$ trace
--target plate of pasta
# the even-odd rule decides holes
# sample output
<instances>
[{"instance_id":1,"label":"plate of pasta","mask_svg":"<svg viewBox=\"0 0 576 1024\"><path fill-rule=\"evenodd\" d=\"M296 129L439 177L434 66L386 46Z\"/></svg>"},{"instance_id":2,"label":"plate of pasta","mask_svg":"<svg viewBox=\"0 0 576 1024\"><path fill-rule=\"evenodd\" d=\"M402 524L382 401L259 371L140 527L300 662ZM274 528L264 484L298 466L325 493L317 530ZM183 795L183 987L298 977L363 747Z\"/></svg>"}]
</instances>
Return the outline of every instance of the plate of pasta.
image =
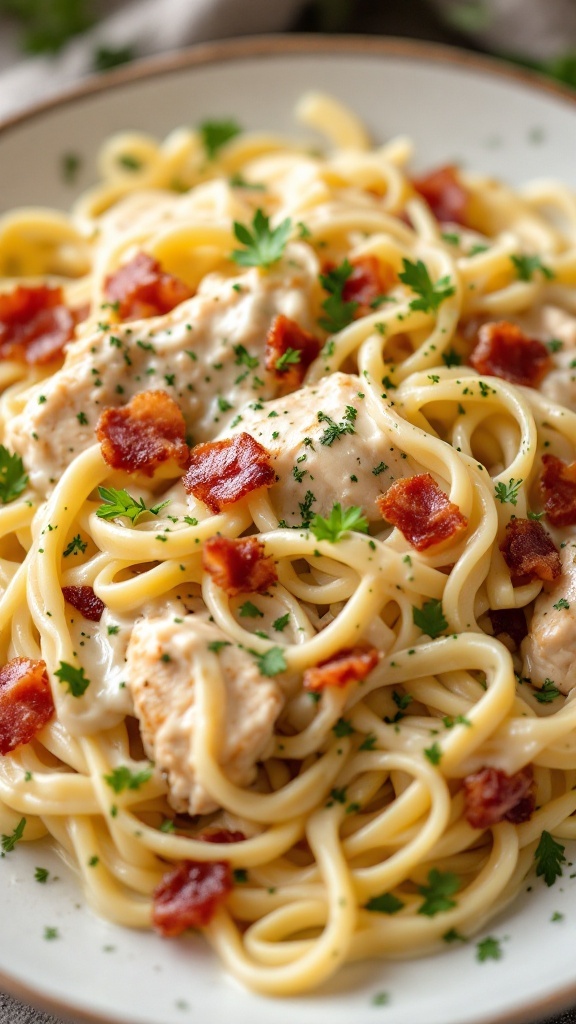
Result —
<instances>
[{"instance_id":1,"label":"plate of pasta","mask_svg":"<svg viewBox=\"0 0 576 1024\"><path fill-rule=\"evenodd\" d=\"M220 44L112 76L0 127L3 190L0 223L0 636L0 906L11 933L0 954L0 981L7 990L76 1019L123 1024L178 1024L207 1013L215 1022L304 1019L479 1024L542 1018L574 1001L576 785L576 568L576 176L568 142L576 137L576 105L571 96L494 64L415 44L295 38Z\"/></svg>"}]
</instances>

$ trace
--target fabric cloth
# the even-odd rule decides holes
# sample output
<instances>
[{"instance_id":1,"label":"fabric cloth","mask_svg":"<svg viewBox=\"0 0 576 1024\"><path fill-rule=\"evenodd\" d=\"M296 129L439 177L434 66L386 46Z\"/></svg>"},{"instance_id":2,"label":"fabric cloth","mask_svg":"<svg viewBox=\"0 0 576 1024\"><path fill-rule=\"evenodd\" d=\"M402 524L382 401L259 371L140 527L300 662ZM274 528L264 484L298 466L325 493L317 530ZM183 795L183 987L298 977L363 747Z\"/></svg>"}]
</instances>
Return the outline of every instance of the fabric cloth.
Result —
<instances>
[{"instance_id":1,"label":"fabric cloth","mask_svg":"<svg viewBox=\"0 0 576 1024\"><path fill-rule=\"evenodd\" d=\"M116 51L128 46L139 58L180 48L189 44L235 36L267 33L285 30L294 20L304 0L100 0L95 5L101 16L90 30L75 38L56 56L37 56L23 59L19 44L20 26L6 17L0 17L0 120L25 108L39 99L47 99L94 72L94 55L102 48Z\"/></svg>"}]
</instances>

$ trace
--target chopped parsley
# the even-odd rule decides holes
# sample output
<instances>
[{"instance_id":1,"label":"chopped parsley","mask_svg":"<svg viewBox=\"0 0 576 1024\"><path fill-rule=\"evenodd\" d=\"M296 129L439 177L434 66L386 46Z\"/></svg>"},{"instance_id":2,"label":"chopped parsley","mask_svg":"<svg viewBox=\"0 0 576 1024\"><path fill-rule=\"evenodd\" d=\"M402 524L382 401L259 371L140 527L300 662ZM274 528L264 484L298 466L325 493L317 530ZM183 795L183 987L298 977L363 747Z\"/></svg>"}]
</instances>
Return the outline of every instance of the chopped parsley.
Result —
<instances>
[{"instance_id":1,"label":"chopped parsley","mask_svg":"<svg viewBox=\"0 0 576 1024\"><path fill-rule=\"evenodd\" d=\"M442 302L455 293L455 287L451 284L449 276L444 276L433 284L425 264L420 259L414 263L404 258L403 263L404 270L399 275L399 279L420 297L412 300L409 305L411 309L426 312L436 312Z\"/></svg>"},{"instance_id":2,"label":"chopped parsley","mask_svg":"<svg viewBox=\"0 0 576 1024\"><path fill-rule=\"evenodd\" d=\"M502 951L500 941L492 936L489 936L478 942L476 948L476 959L480 962L484 962L489 959L498 960L502 958Z\"/></svg>"},{"instance_id":3,"label":"chopped parsley","mask_svg":"<svg viewBox=\"0 0 576 1024\"><path fill-rule=\"evenodd\" d=\"M384 893L378 896L370 898L364 906L365 909L372 912L383 913L391 915L396 913L403 908L404 904L400 899L391 893Z\"/></svg>"},{"instance_id":4,"label":"chopped parsley","mask_svg":"<svg viewBox=\"0 0 576 1024\"><path fill-rule=\"evenodd\" d=\"M495 498L502 503L508 502L515 506L517 505L518 491L523 481L523 479L515 480L512 477L507 484L500 482L495 485Z\"/></svg>"},{"instance_id":5,"label":"chopped parsley","mask_svg":"<svg viewBox=\"0 0 576 1024\"><path fill-rule=\"evenodd\" d=\"M264 613L256 606L251 602L246 600L240 607L238 612L240 617L263 617Z\"/></svg>"},{"instance_id":6,"label":"chopped parsley","mask_svg":"<svg viewBox=\"0 0 576 1024\"><path fill-rule=\"evenodd\" d=\"M460 882L457 876L451 872L441 872L434 867L428 872L428 886L419 886L418 891L424 898L424 902L418 909L418 913L431 917L442 911L447 911L456 905L456 901L450 898L460 889Z\"/></svg>"},{"instance_id":7,"label":"chopped parsley","mask_svg":"<svg viewBox=\"0 0 576 1024\"><path fill-rule=\"evenodd\" d=\"M429 761L434 765L438 765L441 760L443 752L441 746L435 741L430 748L424 748L423 752Z\"/></svg>"},{"instance_id":8,"label":"chopped parsley","mask_svg":"<svg viewBox=\"0 0 576 1024\"><path fill-rule=\"evenodd\" d=\"M84 553L87 547L87 542L83 541L81 535L79 534L74 536L65 549L63 553L64 558L73 554L80 553Z\"/></svg>"},{"instance_id":9,"label":"chopped parsley","mask_svg":"<svg viewBox=\"0 0 576 1024\"><path fill-rule=\"evenodd\" d=\"M327 424L325 429L319 440L322 445L331 446L335 440L346 434L355 434L354 422L357 416L357 410L352 406L347 406L341 422L337 423L329 416L322 411L318 412L317 417L318 421Z\"/></svg>"},{"instance_id":10,"label":"chopped parsley","mask_svg":"<svg viewBox=\"0 0 576 1024\"><path fill-rule=\"evenodd\" d=\"M335 543L348 531L367 533L369 526L368 521L363 514L362 509L356 506L352 506L344 510L338 501L333 507L328 518L316 514L311 521L309 528L314 534L317 540L326 540Z\"/></svg>"},{"instance_id":11,"label":"chopped parsley","mask_svg":"<svg viewBox=\"0 0 576 1024\"><path fill-rule=\"evenodd\" d=\"M338 333L352 322L359 305L357 301L345 301L344 296L344 288L353 271L353 265L346 258L342 263L319 277L322 287L329 293L328 298L321 304L325 314L318 322L329 334Z\"/></svg>"},{"instance_id":12,"label":"chopped parsley","mask_svg":"<svg viewBox=\"0 0 576 1024\"><path fill-rule=\"evenodd\" d=\"M152 769L149 767L139 772L133 772L126 764L116 768L109 774L103 776L108 785L112 788L115 793L120 793L124 790L137 790L151 778Z\"/></svg>"},{"instance_id":13,"label":"chopped parsley","mask_svg":"<svg viewBox=\"0 0 576 1024\"><path fill-rule=\"evenodd\" d=\"M269 219L264 213L262 209L258 208L255 213L250 230L247 226L235 221L234 226L234 235L244 248L232 250L231 259L241 266L248 267L259 266L265 268L269 267L280 259L283 253L291 231L292 225L291 219L287 218L275 228L271 229Z\"/></svg>"},{"instance_id":14,"label":"chopped parsley","mask_svg":"<svg viewBox=\"0 0 576 1024\"><path fill-rule=\"evenodd\" d=\"M142 497L136 499L124 489L108 488L100 486L97 491L105 503L96 510L96 515L100 518L108 520L120 517L127 517L134 525L142 515L149 513L156 516L170 501L165 501L154 506L147 507Z\"/></svg>"},{"instance_id":15,"label":"chopped parsley","mask_svg":"<svg viewBox=\"0 0 576 1024\"><path fill-rule=\"evenodd\" d=\"M302 354L301 350L295 349L288 347L284 353L278 357L275 363L275 369L279 372L284 372L288 370L291 365L296 365L300 363Z\"/></svg>"},{"instance_id":16,"label":"chopped parsley","mask_svg":"<svg viewBox=\"0 0 576 1024\"><path fill-rule=\"evenodd\" d=\"M24 470L24 466L21 457L15 454L11 454L4 445L0 445L0 501L4 504L11 502L24 491L28 483L28 477Z\"/></svg>"},{"instance_id":17,"label":"chopped parsley","mask_svg":"<svg viewBox=\"0 0 576 1024\"><path fill-rule=\"evenodd\" d=\"M441 599L431 599L423 604L421 609L413 605L413 623L425 634L434 639L440 635L447 627L448 623L444 616Z\"/></svg>"},{"instance_id":18,"label":"chopped parsley","mask_svg":"<svg viewBox=\"0 0 576 1024\"><path fill-rule=\"evenodd\" d=\"M518 279L522 281L528 281L532 280L534 273L540 271L546 279L552 279L555 275L550 268L543 264L539 256L533 255L519 254L521 255L511 255L510 259L515 269Z\"/></svg>"},{"instance_id":19,"label":"chopped parsley","mask_svg":"<svg viewBox=\"0 0 576 1024\"><path fill-rule=\"evenodd\" d=\"M42 884L46 883L49 877L49 870L43 867L36 867L34 877L36 881Z\"/></svg>"},{"instance_id":20,"label":"chopped parsley","mask_svg":"<svg viewBox=\"0 0 576 1024\"><path fill-rule=\"evenodd\" d=\"M252 651L258 663L258 667L261 675L268 677L273 677L287 669L284 652L281 647L276 646L268 649L263 655Z\"/></svg>"},{"instance_id":21,"label":"chopped parsley","mask_svg":"<svg viewBox=\"0 0 576 1024\"><path fill-rule=\"evenodd\" d=\"M82 667L78 668L68 663L61 661L59 669L55 672L55 676L59 679L61 683L67 684L68 688L68 693L77 698L82 696L85 692L90 684L90 679L86 677Z\"/></svg>"},{"instance_id":22,"label":"chopped parsley","mask_svg":"<svg viewBox=\"0 0 576 1024\"><path fill-rule=\"evenodd\" d=\"M543 830L539 843L535 851L536 873L537 876L542 876L547 886L552 886L555 882L556 878L563 874L561 865L566 861L565 852L565 846L555 841L551 834L547 830Z\"/></svg>"},{"instance_id":23,"label":"chopped parsley","mask_svg":"<svg viewBox=\"0 0 576 1024\"><path fill-rule=\"evenodd\" d=\"M561 695L561 691L556 686L553 680L546 678L541 688L537 690L534 690L534 695L537 701L543 704L550 703Z\"/></svg>"},{"instance_id":24,"label":"chopped parsley","mask_svg":"<svg viewBox=\"0 0 576 1024\"><path fill-rule=\"evenodd\" d=\"M278 617L272 624L273 629L281 632L285 629L289 622L290 618L290 613L288 612L282 616Z\"/></svg>"},{"instance_id":25,"label":"chopped parsley","mask_svg":"<svg viewBox=\"0 0 576 1024\"><path fill-rule=\"evenodd\" d=\"M13 851L17 843L22 839L26 823L26 818L22 817L10 835L2 834L0 837L0 843L3 853L7 853Z\"/></svg>"},{"instance_id":26,"label":"chopped parsley","mask_svg":"<svg viewBox=\"0 0 576 1024\"><path fill-rule=\"evenodd\" d=\"M233 138L240 134L242 130L239 124L234 119L224 119L220 120L206 120L199 125L199 130L202 143L207 156L211 160L215 158L223 146Z\"/></svg>"}]
</instances>

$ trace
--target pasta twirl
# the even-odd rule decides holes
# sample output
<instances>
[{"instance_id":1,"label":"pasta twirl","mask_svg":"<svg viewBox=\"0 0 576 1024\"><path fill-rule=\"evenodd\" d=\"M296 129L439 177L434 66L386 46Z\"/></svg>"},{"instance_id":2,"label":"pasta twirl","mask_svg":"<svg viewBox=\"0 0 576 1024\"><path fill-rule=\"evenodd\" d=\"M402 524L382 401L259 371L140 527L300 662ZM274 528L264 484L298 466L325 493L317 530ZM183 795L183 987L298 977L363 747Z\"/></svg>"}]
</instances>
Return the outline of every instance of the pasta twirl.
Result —
<instances>
[{"instance_id":1,"label":"pasta twirl","mask_svg":"<svg viewBox=\"0 0 576 1024\"><path fill-rule=\"evenodd\" d=\"M35 209L14 211L0 221L1 539L0 804L0 828L7 844L51 835L75 865L94 910L127 927L155 927L169 937L197 923L226 966L251 988L281 996L316 987L344 962L369 956L406 957L441 948L447 935L469 936L513 898L535 861L542 868L542 835L556 849L575 834L576 710L572 696L575 647L576 393L574 386L576 250L573 196L559 184L539 181L519 190L448 167L419 178L410 172L411 146L402 138L372 149L362 125L330 98L305 96L298 115L330 139L325 154L287 140L211 123L157 140L128 132L107 141L101 155L101 181L67 214ZM47 720L34 717L39 691L55 705Z\"/></svg>"}]
</instances>

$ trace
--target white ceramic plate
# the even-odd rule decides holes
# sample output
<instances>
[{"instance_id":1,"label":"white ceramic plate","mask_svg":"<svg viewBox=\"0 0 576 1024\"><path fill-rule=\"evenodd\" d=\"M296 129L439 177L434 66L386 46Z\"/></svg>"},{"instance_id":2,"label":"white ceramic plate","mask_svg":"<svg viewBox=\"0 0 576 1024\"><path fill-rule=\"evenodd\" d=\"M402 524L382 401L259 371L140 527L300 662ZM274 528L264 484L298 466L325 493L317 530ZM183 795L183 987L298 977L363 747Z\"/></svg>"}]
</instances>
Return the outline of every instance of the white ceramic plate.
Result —
<instances>
[{"instance_id":1,"label":"white ceramic plate","mask_svg":"<svg viewBox=\"0 0 576 1024\"><path fill-rule=\"evenodd\" d=\"M475 57L424 45L360 39L330 40L287 38L207 46L171 60L112 73L103 84L91 86L0 127L0 209L31 202L68 206L78 190L94 180L94 154L105 136L118 129L137 128L163 135L177 125L232 115L245 127L274 129L302 135L291 114L302 91L311 88L326 90L355 108L380 142L396 134L409 134L416 142L420 168L453 159L516 183L540 176L557 177L576 187L576 101L564 93ZM247 993L226 975L199 936L172 941L115 927L96 918L85 908L74 880L51 850L22 844L0 860L0 985L27 1000L78 1020L132 1024L184 1024L206 1018L212 1024L313 1024L374 1024L490 1024L540 1020L576 1001L576 870L569 866L550 890L539 878L481 934L501 939L502 959L478 962L476 941L412 962L373 962L346 968L314 995L275 1001ZM82 172L72 187L61 174L63 154L72 152L82 157ZM33 879L37 864L59 877L42 886ZM46 939L46 929L57 929L57 938Z\"/></svg>"}]
</instances>

